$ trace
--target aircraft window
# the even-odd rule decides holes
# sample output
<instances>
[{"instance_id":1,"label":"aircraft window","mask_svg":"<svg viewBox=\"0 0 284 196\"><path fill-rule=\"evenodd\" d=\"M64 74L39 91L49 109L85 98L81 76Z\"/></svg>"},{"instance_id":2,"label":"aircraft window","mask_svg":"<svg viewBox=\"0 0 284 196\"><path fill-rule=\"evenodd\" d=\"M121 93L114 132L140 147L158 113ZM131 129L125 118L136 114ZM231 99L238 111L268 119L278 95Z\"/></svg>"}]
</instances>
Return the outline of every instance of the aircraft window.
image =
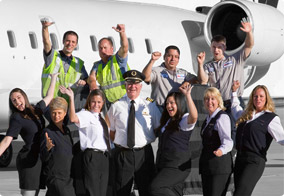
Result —
<instances>
[{"instance_id":1,"label":"aircraft window","mask_svg":"<svg viewBox=\"0 0 284 196\"><path fill-rule=\"evenodd\" d=\"M7 31L8 38L10 47L12 48L16 48L17 46L15 35L13 31L9 30L10 31Z\"/></svg>"},{"instance_id":2,"label":"aircraft window","mask_svg":"<svg viewBox=\"0 0 284 196\"><path fill-rule=\"evenodd\" d=\"M29 36L31 44L32 49L37 49L38 47L38 45L36 35L34 32L29 32Z\"/></svg>"},{"instance_id":3,"label":"aircraft window","mask_svg":"<svg viewBox=\"0 0 284 196\"><path fill-rule=\"evenodd\" d=\"M97 39L94 35L90 35L91 44L93 52L94 51L98 51L98 46Z\"/></svg>"},{"instance_id":4,"label":"aircraft window","mask_svg":"<svg viewBox=\"0 0 284 196\"><path fill-rule=\"evenodd\" d=\"M54 49L58 49L59 47L58 40L56 34L52 33L50 33L50 36L53 50Z\"/></svg>"},{"instance_id":5,"label":"aircraft window","mask_svg":"<svg viewBox=\"0 0 284 196\"><path fill-rule=\"evenodd\" d=\"M133 41L132 38L128 38L129 47L129 51L130 53L134 53L135 52L134 47Z\"/></svg>"},{"instance_id":6,"label":"aircraft window","mask_svg":"<svg viewBox=\"0 0 284 196\"><path fill-rule=\"evenodd\" d=\"M151 40L149 39L145 39L146 47L148 55L149 54L151 54L153 52L152 47Z\"/></svg>"},{"instance_id":7,"label":"aircraft window","mask_svg":"<svg viewBox=\"0 0 284 196\"><path fill-rule=\"evenodd\" d=\"M112 40L113 46L113 50L115 53L116 49L115 43L113 37L109 36L108 38Z\"/></svg>"}]
</instances>

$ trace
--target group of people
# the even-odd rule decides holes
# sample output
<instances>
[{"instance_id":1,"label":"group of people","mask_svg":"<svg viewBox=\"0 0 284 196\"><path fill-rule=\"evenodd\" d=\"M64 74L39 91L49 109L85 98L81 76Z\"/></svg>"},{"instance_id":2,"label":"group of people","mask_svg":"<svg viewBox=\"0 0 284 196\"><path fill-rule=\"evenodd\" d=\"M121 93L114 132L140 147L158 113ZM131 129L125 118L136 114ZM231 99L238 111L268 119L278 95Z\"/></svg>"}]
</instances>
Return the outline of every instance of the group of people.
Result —
<instances>
[{"instance_id":1,"label":"group of people","mask_svg":"<svg viewBox=\"0 0 284 196\"><path fill-rule=\"evenodd\" d=\"M190 137L198 118L198 111L191 96L192 89L196 83L204 84L209 86L204 93L204 106L208 114L201 128L202 148L199 163L199 170L202 181L203 195L208 196L226 195L232 173L234 173L235 195L251 195L256 184L264 171L267 151L273 139L284 146L284 131L279 118L274 112L273 102L265 86L257 86L252 92L245 110L241 96L244 88L243 68L254 44L251 24L245 20L241 21L241 29L246 35L245 43L242 50L230 56L225 56L226 38L220 35L214 36L211 42L213 60L204 64L206 54L202 52L197 56L198 66L197 76L177 67L180 56L179 48L172 45L165 48L164 62L159 66L153 68L154 62L161 57L161 52L153 52L150 60L142 72L129 68L127 63L128 41L125 31L125 25L119 24L112 28L120 34L121 46L116 54L113 54L113 44L111 39L103 38L98 42L101 60L95 62L89 76L85 69L83 60L71 55L78 42L78 35L72 31L64 33L63 42L64 48L59 52L53 49L49 37L48 28L53 22L42 20L42 32L44 47L44 59L45 63L42 74L42 94L44 98L34 106L30 104L27 95L19 88L13 89L9 96L9 105L12 113L5 138L0 142L0 157L14 139L21 135L25 143L18 155L17 162L21 194L25 196L38 194L40 189L47 187L46 195L72 196L77 194L72 173L73 170L81 169L84 183L85 195L110 195L125 196L130 194L135 183L140 196L183 195L184 181L190 172L191 162L189 143ZM72 165L74 154L73 148L74 144L67 123L73 123L78 127L82 157L78 168ZM75 97L80 93L79 86L89 86L89 93L81 110L77 112ZM152 86L151 98L144 98L140 96L143 81ZM159 141L156 162L151 144L157 137ZM234 165L232 151L234 145L237 150L236 160ZM237 126L236 139L232 138L235 121ZM107 190L109 185L115 189L112 193ZM44 115L50 123L46 127Z\"/></svg>"}]
</instances>

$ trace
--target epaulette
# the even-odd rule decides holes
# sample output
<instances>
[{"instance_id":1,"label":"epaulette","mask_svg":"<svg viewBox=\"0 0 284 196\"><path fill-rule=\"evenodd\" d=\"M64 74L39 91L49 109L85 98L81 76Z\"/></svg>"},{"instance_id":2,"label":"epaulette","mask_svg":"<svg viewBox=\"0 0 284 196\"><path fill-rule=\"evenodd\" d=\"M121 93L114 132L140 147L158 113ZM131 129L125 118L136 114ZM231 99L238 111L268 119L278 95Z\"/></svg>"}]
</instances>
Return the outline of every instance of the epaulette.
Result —
<instances>
[{"instance_id":1,"label":"epaulette","mask_svg":"<svg viewBox=\"0 0 284 196\"><path fill-rule=\"evenodd\" d=\"M148 97L147 96L146 100L153 103L154 101L152 98Z\"/></svg>"}]
</instances>

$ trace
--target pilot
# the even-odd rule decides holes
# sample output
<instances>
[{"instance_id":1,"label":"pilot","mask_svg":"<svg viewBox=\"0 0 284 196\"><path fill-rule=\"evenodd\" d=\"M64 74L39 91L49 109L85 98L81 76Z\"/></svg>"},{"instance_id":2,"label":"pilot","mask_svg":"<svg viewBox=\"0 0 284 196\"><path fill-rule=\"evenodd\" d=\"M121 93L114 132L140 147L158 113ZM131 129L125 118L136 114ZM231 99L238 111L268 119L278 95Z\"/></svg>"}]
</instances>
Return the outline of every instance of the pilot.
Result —
<instances>
[{"instance_id":1,"label":"pilot","mask_svg":"<svg viewBox=\"0 0 284 196\"><path fill-rule=\"evenodd\" d=\"M211 51L213 56L212 60L204 64L205 56L205 52L199 53L197 57L198 65L198 79L201 84L207 84L212 87L216 87L220 92L224 101L224 107L227 108L226 112L231 114L231 100L231 87L234 80L240 81L241 85L237 93L241 103L244 107L244 103L241 97L243 93L244 89L244 66L251 52L254 42L251 23L244 17L241 22L242 27L239 28L246 33L246 37L244 47L239 51L229 56L225 55L226 45L226 38L221 35L217 35L212 38L211 43Z\"/></svg>"},{"instance_id":2,"label":"pilot","mask_svg":"<svg viewBox=\"0 0 284 196\"><path fill-rule=\"evenodd\" d=\"M126 92L127 96L125 96L116 102L112 104L108 112L108 115L110 123L110 136L113 141L115 146L114 153L114 157L116 176L115 183L116 181L116 186L117 196L121 196L130 195L132 185L134 180L138 188L139 194L141 196L149 196L149 188L154 172L154 159L153 150L151 144L155 139L154 129L159 126L161 114L155 103L153 103L151 99L142 99L140 96L140 92L142 88L142 82L145 78L144 74L136 70L129 70L122 75L125 80Z\"/></svg>"},{"instance_id":3,"label":"pilot","mask_svg":"<svg viewBox=\"0 0 284 196\"><path fill-rule=\"evenodd\" d=\"M113 27L114 30L119 33L120 37L120 41L121 45L117 53L113 56L114 49L112 39L105 37L100 40L98 44L99 48L99 53L101 60L95 62L91 70L90 76L88 82L91 90L98 88L96 81L100 84L100 87L106 95L107 101L105 105L109 108L111 103L112 103L124 96L126 92L125 86L125 82L122 76L125 72L129 70L129 66L127 65L128 55L128 40L125 31L125 24L118 24L117 27Z\"/></svg>"},{"instance_id":4,"label":"pilot","mask_svg":"<svg viewBox=\"0 0 284 196\"><path fill-rule=\"evenodd\" d=\"M66 87L70 87L74 92L79 93L79 89L82 90L80 87L84 86L88 77L88 74L85 69L84 62L80 58L72 56L72 53L77 46L78 42L78 36L76 32L72 31L68 31L64 33L63 40L63 44L64 46L62 50L58 51L54 50L50 41L48 27L55 23L47 21L49 19L41 19L42 27L42 35L44 47L44 61L45 63L42 74L42 96L45 97L50 81L49 73L59 72L59 80L57 80L55 92L54 97L60 96L68 100L68 96L62 95L59 90L59 86L62 85Z\"/></svg>"},{"instance_id":5,"label":"pilot","mask_svg":"<svg viewBox=\"0 0 284 196\"><path fill-rule=\"evenodd\" d=\"M151 96L156 102L161 112L163 109L163 104L169 92L174 92L179 91L179 87L186 81L190 83L190 84L197 83L197 77L194 75L181 68L176 68L179 62L180 56L180 51L177 46L169 45L165 50L164 58L164 62L159 66L155 67L152 70L153 65L161 56L161 52L153 52L150 60L143 70L143 74L145 75L145 83L151 83Z\"/></svg>"}]
</instances>

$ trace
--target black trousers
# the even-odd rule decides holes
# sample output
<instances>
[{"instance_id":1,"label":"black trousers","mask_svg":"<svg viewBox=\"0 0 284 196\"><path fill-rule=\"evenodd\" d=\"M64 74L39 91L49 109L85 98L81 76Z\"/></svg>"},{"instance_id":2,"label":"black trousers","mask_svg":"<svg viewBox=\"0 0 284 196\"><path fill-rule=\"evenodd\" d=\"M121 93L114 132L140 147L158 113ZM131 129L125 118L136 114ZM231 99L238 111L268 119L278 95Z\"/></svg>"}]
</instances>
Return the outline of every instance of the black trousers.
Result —
<instances>
[{"instance_id":1,"label":"black trousers","mask_svg":"<svg viewBox=\"0 0 284 196\"><path fill-rule=\"evenodd\" d=\"M109 157L108 153L104 153L92 150L93 149L86 149L83 154L83 176L87 195L92 196L105 196L107 191L108 182L109 174Z\"/></svg>"},{"instance_id":2,"label":"black trousers","mask_svg":"<svg viewBox=\"0 0 284 196\"><path fill-rule=\"evenodd\" d=\"M130 194L134 179L138 189L139 196L149 196L149 192L148 189L154 174L154 159L153 150L151 144L147 144L144 148L140 149L132 149L134 150L122 148L116 146L114 153L114 160L116 173L115 177L116 187L117 196L129 196Z\"/></svg>"},{"instance_id":3,"label":"black trousers","mask_svg":"<svg viewBox=\"0 0 284 196\"><path fill-rule=\"evenodd\" d=\"M234 196L250 196L252 193L254 188L258 181L261 177L264 171L265 167L265 160L259 156L254 154L255 153L251 153L245 152L247 153L237 153L236 162L235 161L234 177L235 189Z\"/></svg>"},{"instance_id":4,"label":"black trousers","mask_svg":"<svg viewBox=\"0 0 284 196\"><path fill-rule=\"evenodd\" d=\"M157 172L158 173L153 180L150 187L150 195L155 196L183 196L183 192L184 182L185 180L188 176L190 171L188 170L183 171L177 168L164 168Z\"/></svg>"},{"instance_id":5,"label":"black trousers","mask_svg":"<svg viewBox=\"0 0 284 196\"><path fill-rule=\"evenodd\" d=\"M75 191L73 186L73 182L72 178L66 179L59 179L54 177L52 178L47 179L46 183L47 189L46 196L75 196Z\"/></svg>"},{"instance_id":6,"label":"black trousers","mask_svg":"<svg viewBox=\"0 0 284 196\"><path fill-rule=\"evenodd\" d=\"M230 178L231 174L217 174L211 175L201 174L202 182L203 195L206 196L225 196L230 182Z\"/></svg>"}]
</instances>

